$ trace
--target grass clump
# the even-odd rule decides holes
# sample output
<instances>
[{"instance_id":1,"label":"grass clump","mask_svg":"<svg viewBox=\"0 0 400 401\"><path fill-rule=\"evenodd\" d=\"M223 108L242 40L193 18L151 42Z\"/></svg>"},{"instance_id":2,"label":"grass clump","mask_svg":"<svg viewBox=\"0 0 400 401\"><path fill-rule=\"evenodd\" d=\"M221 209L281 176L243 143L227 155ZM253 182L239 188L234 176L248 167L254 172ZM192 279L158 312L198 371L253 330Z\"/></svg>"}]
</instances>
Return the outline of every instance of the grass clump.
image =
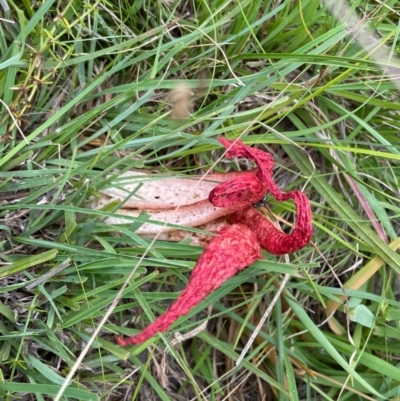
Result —
<instances>
[{"instance_id":1,"label":"grass clump","mask_svg":"<svg viewBox=\"0 0 400 401\"><path fill-rule=\"evenodd\" d=\"M262 399L324 400L397 399L400 393L399 348L399 223L399 163L400 159L398 73L398 1L372 2L358 1L352 5L378 38L368 49L358 36L366 34L335 18L333 10L314 0L291 1L253 0L237 2L99 1L93 2L47 0L34 2L0 1L0 244L1 260L0 315L0 394L3 400L117 400ZM116 204L105 210L87 210L87 202L122 172L137 169L169 175L198 174L239 168L234 161L217 161L222 154L217 137L237 138L272 152L278 165L274 175L282 189L303 188L312 201L315 232L313 243L296 255L277 260L268 255L231 280L172 328L184 334L208 322L206 330L198 330L194 337L172 347L167 333L131 350L114 345L115 333L131 334L165 310L181 290L202 249L186 243L153 242L133 234L145 216L124 227L108 226L104 217L114 215ZM170 93L183 83L192 94L183 119L173 113ZM270 202L271 211L290 220L291 205ZM267 319L237 367L236 362L261 319ZM373 57L385 46L389 59ZM124 284L121 300L115 308L113 303ZM326 315L336 312L328 324Z\"/></svg>"}]
</instances>

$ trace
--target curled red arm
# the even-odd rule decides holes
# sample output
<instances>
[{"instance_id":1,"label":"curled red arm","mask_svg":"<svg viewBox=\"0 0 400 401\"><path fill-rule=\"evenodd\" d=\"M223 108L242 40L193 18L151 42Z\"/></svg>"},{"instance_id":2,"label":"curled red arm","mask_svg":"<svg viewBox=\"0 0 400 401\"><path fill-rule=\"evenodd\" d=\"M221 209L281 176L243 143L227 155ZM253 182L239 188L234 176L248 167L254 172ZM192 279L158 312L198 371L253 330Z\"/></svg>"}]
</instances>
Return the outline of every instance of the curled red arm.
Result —
<instances>
[{"instance_id":1,"label":"curled red arm","mask_svg":"<svg viewBox=\"0 0 400 401\"><path fill-rule=\"evenodd\" d=\"M259 167L255 177L244 177L244 182L238 183L239 177L219 185L210 192L209 200L214 206L225 207L235 207L236 212L231 215L232 222L243 224L247 226L255 233L262 248L275 255L280 255L294 252L304 247L311 239L313 231L311 210L309 201L305 194L299 191L294 191L283 193L276 185L272 177L273 159L269 154L245 145L240 141L231 141L221 138L220 142L228 148L227 157L231 158L241 156L255 161ZM253 203L262 198L268 191L279 201L293 200L295 204L297 217L294 229L290 234L286 234L280 230L270 221L247 202ZM247 185L254 197L247 195L246 199L243 188ZM241 189L235 192L236 188Z\"/></svg>"}]
</instances>

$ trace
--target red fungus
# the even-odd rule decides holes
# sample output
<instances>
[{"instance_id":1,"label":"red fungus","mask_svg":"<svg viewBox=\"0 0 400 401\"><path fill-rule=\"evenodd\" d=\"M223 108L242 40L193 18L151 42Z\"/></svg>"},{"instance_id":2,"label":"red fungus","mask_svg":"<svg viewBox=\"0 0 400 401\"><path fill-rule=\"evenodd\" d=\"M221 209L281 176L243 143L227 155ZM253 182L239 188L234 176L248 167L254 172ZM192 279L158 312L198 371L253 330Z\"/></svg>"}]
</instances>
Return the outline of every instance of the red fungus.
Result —
<instances>
[{"instance_id":1,"label":"red fungus","mask_svg":"<svg viewBox=\"0 0 400 401\"><path fill-rule=\"evenodd\" d=\"M310 241L312 234L312 219L310 206L308 198L301 191L294 191L283 193L276 185L272 177L273 160L271 155L256 149L248 147L240 141L232 142L222 138L219 140L224 146L228 148L227 157L230 158L241 156L252 160L256 162L259 168L256 174L252 180L249 176L238 177L219 185L210 192L209 200L214 206L225 207L235 207L236 211L231 216L232 223L241 223L247 226L255 233L262 248L273 254L278 255L294 252L302 248ZM243 208L243 203L234 189L236 187L241 188L245 187L248 180L249 187L254 188L262 187L264 191L260 198L269 191L279 202L293 199L296 207L297 218L294 230L291 234L286 234L279 230L272 222L267 219L252 206ZM259 180L258 187L254 180ZM240 180L240 186L235 183Z\"/></svg>"},{"instance_id":2,"label":"red fungus","mask_svg":"<svg viewBox=\"0 0 400 401\"><path fill-rule=\"evenodd\" d=\"M247 266L262 257L261 250L255 235L250 229L243 225L235 224L222 229L217 237L216 237L208 244L193 270L187 285L178 298L168 311L159 317L138 335L125 339L118 337L117 340L118 344L124 346L130 344L140 344L155 335L156 333L166 331L175 320L186 314L212 292L228 279ZM239 249L241 252L232 252Z\"/></svg>"},{"instance_id":3,"label":"red fungus","mask_svg":"<svg viewBox=\"0 0 400 401\"><path fill-rule=\"evenodd\" d=\"M244 157L254 161L259 166L256 175L249 173L220 184L210 192L209 199L214 206L221 207L231 207L235 210L230 217L233 224L222 229L214 239L208 244L192 272L188 284L167 312L159 317L139 334L125 339L117 336L117 343L122 346L142 343L158 333L166 331L179 317L186 315L189 311L228 279L258 259L262 258L261 247L274 255L279 255L296 251L302 248L310 241L312 234L311 213L309 201L301 191L294 191L283 193L276 185L272 177L273 167L274 162L272 156L260 150L248 147L238 140L232 142L222 138L219 141L228 149L227 158ZM296 207L297 217L294 230L290 234L286 234L281 231L269 220L264 217L252 204L264 197L268 191L279 201L293 199Z\"/></svg>"}]
</instances>

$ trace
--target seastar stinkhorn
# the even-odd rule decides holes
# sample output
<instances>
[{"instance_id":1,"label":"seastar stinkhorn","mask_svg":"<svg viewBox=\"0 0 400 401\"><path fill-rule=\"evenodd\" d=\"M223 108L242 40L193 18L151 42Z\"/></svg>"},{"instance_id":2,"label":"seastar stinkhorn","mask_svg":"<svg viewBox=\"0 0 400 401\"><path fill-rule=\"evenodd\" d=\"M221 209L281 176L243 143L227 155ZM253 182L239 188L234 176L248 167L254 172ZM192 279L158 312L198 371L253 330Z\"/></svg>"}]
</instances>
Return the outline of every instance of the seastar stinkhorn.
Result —
<instances>
[{"instance_id":1,"label":"seastar stinkhorn","mask_svg":"<svg viewBox=\"0 0 400 401\"><path fill-rule=\"evenodd\" d=\"M198 262L193 270L188 283L186 287L167 312L159 317L139 334L125 339L117 336L117 343L122 346L142 343L156 334L168 330L172 323L188 312L225 281L256 260L262 258L261 248L273 254L278 255L294 252L302 248L310 241L312 234L311 211L308 198L301 191L281 192L272 178L273 162L272 156L260 150L248 147L240 141L231 141L221 138L220 142L228 149L227 157L231 158L240 156L252 160L259 166L256 173L243 174L220 184L211 191L209 197L211 204L217 207L233 209L229 217L231 225L224 227L218 234L206 247ZM295 227L291 234L286 234L281 231L253 207L253 203L263 198L268 191L279 201L293 199L296 206L297 216Z\"/></svg>"}]
</instances>

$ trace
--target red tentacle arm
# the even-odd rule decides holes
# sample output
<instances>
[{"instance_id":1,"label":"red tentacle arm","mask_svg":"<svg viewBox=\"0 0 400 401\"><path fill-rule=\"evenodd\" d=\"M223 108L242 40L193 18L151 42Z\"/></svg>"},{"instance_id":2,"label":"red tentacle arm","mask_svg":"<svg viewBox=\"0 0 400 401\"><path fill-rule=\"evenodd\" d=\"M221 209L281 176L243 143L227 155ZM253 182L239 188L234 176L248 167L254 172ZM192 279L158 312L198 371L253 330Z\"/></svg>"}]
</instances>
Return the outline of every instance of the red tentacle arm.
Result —
<instances>
[{"instance_id":1,"label":"red tentacle arm","mask_svg":"<svg viewBox=\"0 0 400 401\"><path fill-rule=\"evenodd\" d=\"M139 334L135 336L124 339L120 337L117 338L117 343L122 346L133 344L140 344L152 337L157 333L166 331L179 317L185 315L208 295L219 287L219 286L238 272L258 259L262 258L261 249L257 241L256 236L248 227L240 224L236 224L223 228L220 232L205 249L194 269L190 277L188 284L175 302L168 311L159 317Z\"/></svg>"},{"instance_id":2,"label":"red tentacle arm","mask_svg":"<svg viewBox=\"0 0 400 401\"><path fill-rule=\"evenodd\" d=\"M266 184L255 175L251 173L249 173L220 184L211 191L209 195L209 200L212 205L222 208L231 208L234 210L239 210L247 207L263 198L268 189Z\"/></svg>"},{"instance_id":3,"label":"red tentacle arm","mask_svg":"<svg viewBox=\"0 0 400 401\"><path fill-rule=\"evenodd\" d=\"M275 255L281 255L294 252L299 250L309 243L313 234L311 211L309 202L306 196L302 193L297 191L285 194L285 198L288 197L294 199L297 215L295 226L292 232L289 234L284 233L256 209L252 207L250 207L242 211L238 211L231 215L232 222L236 223L240 223L245 225L256 234L260 246L267 251Z\"/></svg>"},{"instance_id":4,"label":"red tentacle arm","mask_svg":"<svg viewBox=\"0 0 400 401\"><path fill-rule=\"evenodd\" d=\"M257 177L266 185L268 185L273 182L272 177L274 162L273 158L270 154L258 149L249 147L239 140L233 140L231 141L224 138L219 138L219 142L227 148L226 158L243 157L253 161L258 165Z\"/></svg>"}]
</instances>

